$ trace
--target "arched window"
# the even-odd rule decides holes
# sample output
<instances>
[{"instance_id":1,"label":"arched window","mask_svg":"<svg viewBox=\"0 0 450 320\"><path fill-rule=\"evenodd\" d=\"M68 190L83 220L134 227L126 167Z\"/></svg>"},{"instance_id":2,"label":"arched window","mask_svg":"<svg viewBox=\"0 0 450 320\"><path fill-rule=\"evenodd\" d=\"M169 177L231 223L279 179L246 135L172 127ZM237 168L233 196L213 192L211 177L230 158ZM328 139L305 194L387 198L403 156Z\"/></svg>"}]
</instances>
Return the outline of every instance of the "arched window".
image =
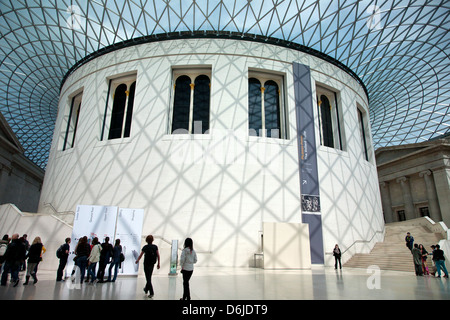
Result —
<instances>
[{"instance_id":1,"label":"arched window","mask_svg":"<svg viewBox=\"0 0 450 320\"><path fill-rule=\"evenodd\" d=\"M316 88L319 127L320 145L341 150L345 149L345 138L343 128L341 128L340 107L338 104L338 94L328 89L318 86Z\"/></svg>"},{"instance_id":2,"label":"arched window","mask_svg":"<svg viewBox=\"0 0 450 320\"><path fill-rule=\"evenodd\" d=\"M171 129L171 134L204 134L209 132L210 120L210 77L202 71L193 69L191 70L178 70L174 71L175 82L174 89L173 111Z\"/></svg>"},{"instance_id":3,"label":"arched window","mask_svg":"<svg viewBox=\"0 0 450 320\"><path fill-rule=\"evenodd\" d=\"M123 122L124 114L125 113L126 97L127 86L124 84L120 84L116 89L114 93L113 107L112 109L110 127L108 139L112 139L121 138Z\"/></svg>"},{"instance_id":4,"label":"arched window","mask_svg":"<svg viewBox=\"0 0 450 320\"><path fill-rule=\"evenodd\" d=\"M209 128L210 101L210 80L208 76L204 75L199 75L201 76L196 77L194 85L194 92L193 113L194 129L194 133L200 133L204 134Z\"/></svg>"},{"instance_id":5,"label":"arched window","mask_svg":"<svg viewBox=\"0 0 450 320\"><path fill-rule=\"evenodd\" d=\"M264 105L265 125L266 133L267 137L280 138L280 129L281 131L280 119L281 111L280 113L279 90L278 86L275 81L270 80L265 83L264 88Z\"/></svg>"},{"instance_id":6,"label":"arched window","mask_svg":"<svg viewBox=\"0 0 450 320\"><path fill-rule=\"evenodd\" d=\"M256 72L249 72L248 89L248 110L249 132L249 136L256 136L287 139L287 121L284 119L285 113L282 107L280 86L283 82L283 77L275 75ZM264 88L260 85L264 82Z\"/></svg>"},{"instance_id":7,"label":"arched window","mask_svg":"<svg viewBox=\"0 0 450 320\"><path fill-rule=\"evenodd\" d=\"M361 140L362 148L363 155L366 161L369 161L369 145L366 132L366 114L357 106L358 117L358 121L359 123Z\"/></svg>"},{"instance_id":8,"label":"arched window","mask_svg":"<svg viewBox=\"0 0 450 320\"><path fill-rule=\"evenodd\" d=\"M136 82L133 82L129 90L127 108L125 123L124 133L124 137L129 137L130 135L132 118L133 112L134 100L135 94Z\"/></svg>"},{"instance_id":9,"label":"arched window","mask_svg":"<svg viewBox=\"0 0 450 320\"><path fill-rule=\"evenodd\" d=\"M105 109L104 122L102 130L102 136L101 140L103 140L104 132L108 132L108 140L130 137L134 103L136 88L136 75L110 80L108 97Z\"/></svg>"},{"instance_id":10,"label":"arched window","mask_svg":"<svg viewBox=\"0 0 450 320\"><path fill-rule=\"evenodd\" d=\"M334 148L333 127L331 115L331 108L329 100L325 95L321 95L319 105L320 103L320 110L322 127L322 131L323 145L329 147Z\"/></svg>"},{"instance_id":11,"label":"arched window","mask_svg":"<svg viewBox=\"0 0 450 320\"><path fill-rule=\"evenodd\" d=\"M180 76L176 81L175 86L174 103L173 110L172 133L189 133L189 124L190 102L190 92L191 90L190 85L191 81L188 76ZM185 129L185 132L181 131Z\"/></svg>"},{"instance_id":12,"label":"arched window","mask_svg":"<svg viewBox=\"0 0 450 320\"><path fill-rule=\"evenodd\" d=\"M81 105L82 97L82 93L75 95L71 100L69 112L66 131L64 136L63 151L74 147L79 118L80 109Z\"/></svg>"},{"instance_id":13,"label":"arched window","mask_svg":"<svg viewBox=\"0 0 450 320\"><path fill-rule=\"evenodd\" d=\"M250 78L248 86L248 97L249 103L248 101L249 115L249 135L254 136L260 136L262 128L262 123L261 100L261 85L259 80L255 78Z\"/></svg>"}]
</instances>

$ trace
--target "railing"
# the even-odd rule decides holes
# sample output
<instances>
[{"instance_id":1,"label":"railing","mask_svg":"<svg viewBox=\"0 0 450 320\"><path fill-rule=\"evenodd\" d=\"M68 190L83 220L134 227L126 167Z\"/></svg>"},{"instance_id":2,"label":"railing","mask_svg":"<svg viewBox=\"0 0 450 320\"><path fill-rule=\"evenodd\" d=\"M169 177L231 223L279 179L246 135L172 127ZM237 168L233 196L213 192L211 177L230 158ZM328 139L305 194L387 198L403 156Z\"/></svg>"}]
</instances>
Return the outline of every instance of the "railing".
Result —
<instances>
[{"instance_id":1,"label":"railing","mask_svg":"<svg viewBox=\"0 0 450 320\"><path fill-rule=\"evenodd\" d=\"M368 243L372 242L372 241L377 234L384 234L385 232L385 228L382 229L384 230L380 230L376 231L370 239L371 240L356 240L349 246L343 251L341 253L342 255L348 251L351 248L355 245L359 243ZM325 255L331 255L334 253L332 252L325 252Z\"/></svg>"},{"instance_id":2,"label":"railing","mask_svg":"<svg viewBox=\"0 0 450 320\"><path fill-rule=\"evenodd\" d=\"M52 216L65 224L71 227L73 227L73 221L75 214L75 212L73 211L66 211L58 212L51 203L44 203L44 207L49 208L53 211ZM69 217L69 219L65 218L68 217Z\"/></svg>"}]
</instances>

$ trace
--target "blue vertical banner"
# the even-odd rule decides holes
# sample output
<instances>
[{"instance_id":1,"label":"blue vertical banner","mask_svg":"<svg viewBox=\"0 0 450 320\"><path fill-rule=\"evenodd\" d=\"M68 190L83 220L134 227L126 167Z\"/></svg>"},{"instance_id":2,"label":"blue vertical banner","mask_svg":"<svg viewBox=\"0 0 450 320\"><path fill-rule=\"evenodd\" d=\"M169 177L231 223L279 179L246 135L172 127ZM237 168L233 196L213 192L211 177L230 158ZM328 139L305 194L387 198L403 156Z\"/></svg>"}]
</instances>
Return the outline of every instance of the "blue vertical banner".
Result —
<instances>
[{"instance_id":1,"label":"blue vertical banner","mask_svg":"<svg viewBox=\"0 0 450 320\"><path fill-rule=\"evenodd\" d=\"M313 99L311 81L311 72L308 66L293 62L293 69L295 100L296 121L298 150L300 185L301 206L302 214L302 222L309 225L311 255L311 263L316 264L324 264L323 240L319 184L317 162L317 157L315 135L314 120Z\"/></svg>"}]
</instances>

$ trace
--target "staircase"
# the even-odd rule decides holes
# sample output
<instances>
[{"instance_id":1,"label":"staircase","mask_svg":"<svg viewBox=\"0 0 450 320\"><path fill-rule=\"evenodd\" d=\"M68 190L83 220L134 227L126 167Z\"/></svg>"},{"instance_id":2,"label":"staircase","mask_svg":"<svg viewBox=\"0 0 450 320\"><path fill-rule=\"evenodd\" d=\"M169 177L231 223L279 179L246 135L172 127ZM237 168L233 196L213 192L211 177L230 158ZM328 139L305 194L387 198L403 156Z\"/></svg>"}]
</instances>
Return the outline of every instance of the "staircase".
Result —
<instances>
[{"instance_id":1,"label":"staircase","mask_svg":"<svg viewBox=\"0 0 450 320\"><path fill-rule=\"evenodd\" d=\"M440 233L434 233L424 226L414 226L403 223L391 223L385 225L385 237L384 242L377 242L371 252L366 254L356 254L344 264L344 267L359 268L366 268L372 265L376 265L382 270L402 271L409 272L414 272L414 267L412 255L409 249L407 248L404 240L407 232L411 233L415 240L413 243L422 244L430 254L432 250L430 246L437 243L444 238ZM427 261L429 266L431 265L431 260L429 257Z\"/></svg>"}]
</instances>

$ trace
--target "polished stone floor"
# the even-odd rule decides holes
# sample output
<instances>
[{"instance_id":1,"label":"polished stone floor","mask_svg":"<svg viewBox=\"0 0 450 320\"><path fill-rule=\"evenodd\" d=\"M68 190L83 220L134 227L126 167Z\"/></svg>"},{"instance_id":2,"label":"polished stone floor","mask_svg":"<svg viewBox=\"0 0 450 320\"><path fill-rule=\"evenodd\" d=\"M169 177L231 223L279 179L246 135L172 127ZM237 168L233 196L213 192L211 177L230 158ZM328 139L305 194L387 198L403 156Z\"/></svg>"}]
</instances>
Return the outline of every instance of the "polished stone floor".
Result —
<instances>
[{"instance_id":1,"label":"polished stone floor","mask_svg":"<svg viewBox=\"0 0 450 320\"><path fill-rule=\"evenodd\" d=\"M192 300L198 300L330 300L450 300L450 279L427 276L416 277L414 273L345 268L337 271L327 267L314 267L310 270L265 270L257 268L227 268L197 267L190 282ZM145 277L141 275L134 277L119 277L115 283L99 283L95 285L82 284L81 286L74 285L71 281L56 282L54 272L39 269L38 276L39 280L37 284L24 286L22 280L25 275L21 272L21 281L16 288L10 284L0 287L0 300L178 300L182 295L182 276L168 276L167 272L158 269L153 276L155 296L150 299L144 293Z\"/></svg>"}]
</instances>

